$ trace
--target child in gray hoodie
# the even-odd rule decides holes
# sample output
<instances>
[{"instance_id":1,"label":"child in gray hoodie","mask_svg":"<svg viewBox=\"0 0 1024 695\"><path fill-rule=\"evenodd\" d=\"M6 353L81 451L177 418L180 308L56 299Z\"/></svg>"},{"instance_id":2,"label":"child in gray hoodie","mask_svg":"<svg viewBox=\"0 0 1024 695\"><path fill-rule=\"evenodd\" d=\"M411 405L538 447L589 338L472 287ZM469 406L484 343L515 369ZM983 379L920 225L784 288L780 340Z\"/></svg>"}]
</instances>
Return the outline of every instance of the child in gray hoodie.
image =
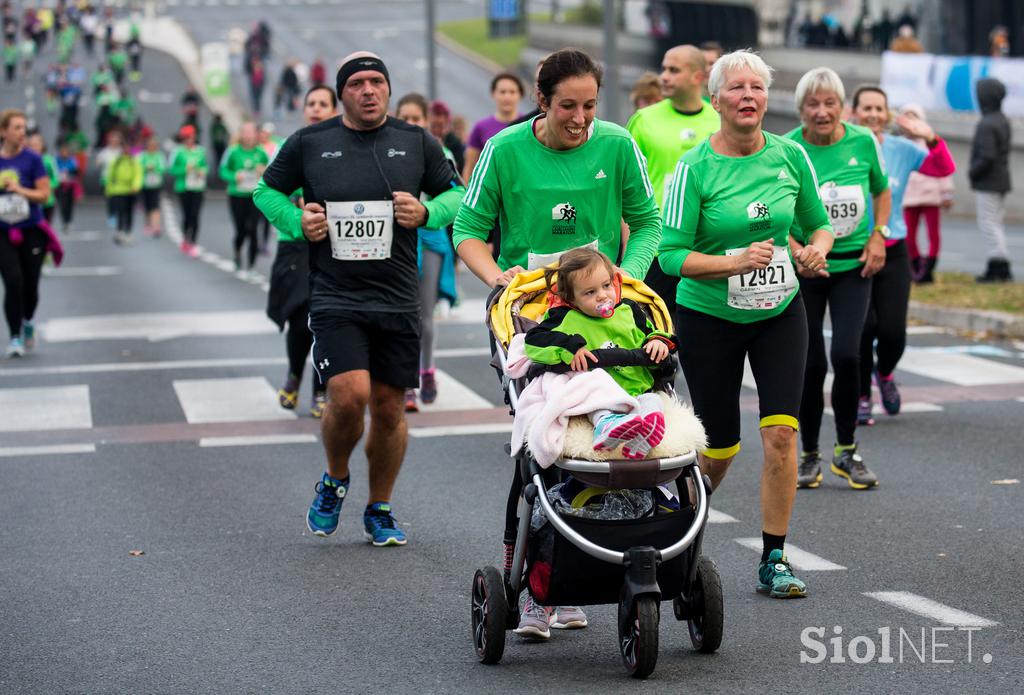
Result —
<instances>
[{"instance_id":1,"label":"child in gray hoodie","mask_svg":"<svg viewBox=\"0 0 1024 695\"><path fill-rule=\"evenodd\" d=\"M976 87L977 99L983 116L977 124L971 150L969 179L976 196L977 220L979 228L985 235L989 243L988 261L985 273L975 279L979 282L1004 282L1012 280L1004 226L1005 196L1011 189L1009 162L1011 143L1011 130L1009 121L1000 109L1007 91L1003 83L993 77L978 80Z\"/></svg>"}]
</instances>

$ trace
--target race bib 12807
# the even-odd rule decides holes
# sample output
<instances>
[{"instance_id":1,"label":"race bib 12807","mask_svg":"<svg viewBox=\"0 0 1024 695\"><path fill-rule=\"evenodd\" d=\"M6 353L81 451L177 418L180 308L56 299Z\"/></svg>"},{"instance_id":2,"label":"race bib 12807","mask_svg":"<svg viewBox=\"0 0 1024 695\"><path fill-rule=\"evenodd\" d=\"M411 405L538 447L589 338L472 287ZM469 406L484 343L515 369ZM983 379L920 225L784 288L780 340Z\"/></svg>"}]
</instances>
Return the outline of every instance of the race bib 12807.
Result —
<instances>
[{"instance_id":1,"label":"race bib 12807","mask_svg":"<svg viewBox=\"0 0 1024 695\"><path fill-rule=\"evenodd\" d=\"M381 260L390 258L393 237L394 207L393 201L326 202L326 211L332 255L333 259L351 261Z\"/></svg>"},{"instance_id":2,"label":"race bib 12807","mask_svg":"<svg viewBox=\"0 0 1024 695\"><path fill-rule=\"evenodd\" d=\"M756 269L740 275L735 275L728 278L728 306L744 310L763 310L772 309L780 305L796 288L797 283L796 274L787 248L782 246L774 246L772 261L766 268ZM747 248L727 249L726 256L741 255Z\"/></svg>"}]
</instances>

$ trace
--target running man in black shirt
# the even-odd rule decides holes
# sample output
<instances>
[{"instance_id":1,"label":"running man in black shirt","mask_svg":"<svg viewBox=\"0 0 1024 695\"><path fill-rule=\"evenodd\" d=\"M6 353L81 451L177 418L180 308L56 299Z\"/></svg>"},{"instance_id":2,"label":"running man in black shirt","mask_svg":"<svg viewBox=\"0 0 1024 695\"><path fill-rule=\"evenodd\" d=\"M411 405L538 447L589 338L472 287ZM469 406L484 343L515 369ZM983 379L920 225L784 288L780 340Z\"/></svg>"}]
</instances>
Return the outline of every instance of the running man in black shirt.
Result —
<instances>
[{"instance_id":1,"label":"running man in black shirt","mask_svg":"<svg viewBox=\"0 0 1024 695\"><path fill-rule=\"evenodd\" d=\"M422 129L387 116L390 87L388 71L379 56L362 51L347 56L338 72L336 86L344 115L300 129L285 142L263 176L254 195L257 205L278 229L300 228L310 245L310 326L314 336L313 363L328 390L329 402L322 419L322 435L328 464L306 518L313 534L326 537L336 531L341 505L349 487L349 456L362 436L364 411L370 409L370 429L365 445L369 468L369 502L364 513L365 537L376 546L405 545L405 533L396 525L389 500L408 444L403 391L418 386L420 333L417 256L417 227L442 228L453 222L465 189L437 141ZM288 203L288 196L301 188L306 205L301 211ZM434 197L427 204L419 201L421 192Z\"/></svg>"}]
</instances>

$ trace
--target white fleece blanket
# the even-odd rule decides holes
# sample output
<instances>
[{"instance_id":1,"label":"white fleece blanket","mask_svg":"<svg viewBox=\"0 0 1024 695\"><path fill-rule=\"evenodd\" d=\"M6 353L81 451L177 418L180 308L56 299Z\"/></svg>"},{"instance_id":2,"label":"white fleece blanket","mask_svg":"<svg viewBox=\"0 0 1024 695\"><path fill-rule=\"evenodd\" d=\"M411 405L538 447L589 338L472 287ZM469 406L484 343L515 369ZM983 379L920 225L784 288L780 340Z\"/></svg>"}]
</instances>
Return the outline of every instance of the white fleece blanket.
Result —
<instances>
[{"instance_id":1,"label":"white fleece blanket","mask_svg":"<svg viewBox=\"0 0 1024 695\"><path fill-rule=\"evenodd\" d=\"M546 373L531 382L520 395L511 438L512 456L516 455L525 443L541 467L547 468L562 455L570 418L604 409L626 413L639 412L638 400L631 396L605 371L600 369L586 372L571 372L563 374Z\"/></svg>"}]
</instances>

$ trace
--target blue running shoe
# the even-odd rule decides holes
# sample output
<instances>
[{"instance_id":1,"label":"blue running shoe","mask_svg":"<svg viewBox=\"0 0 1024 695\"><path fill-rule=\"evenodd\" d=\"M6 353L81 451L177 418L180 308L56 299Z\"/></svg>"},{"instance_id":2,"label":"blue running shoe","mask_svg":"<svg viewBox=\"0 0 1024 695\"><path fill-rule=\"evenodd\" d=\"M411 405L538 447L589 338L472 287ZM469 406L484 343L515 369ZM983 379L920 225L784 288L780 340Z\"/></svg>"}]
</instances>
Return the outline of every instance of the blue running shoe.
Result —
<instances>
[{"instance_id":1,"label":"blue running shoe","mask_svg":"<svg viewBox=\"0 0 1024 695\"><path fill-rule=\"evenodd\" d=\"M404 532L398 527L389 503L379 502L368 506L365 511L363 519L366 539L377 547L405 545L407 541Z\"/></svg>"},{"instance_id":2,"label":"blue running shoe","mask_svg":"<svg viewBox=\"0 0 1024 695\"><path fill-rule=\"evenodd\" d=\"M343 500L346 495L349 484L349 479L338 481L333 479L325 472L323 478L315 487L316 496L307 513L307 526L312 533L317 536L326 537L332 534L337 530L339 523L339 518Z\"/></svg>"},{"instance_id":3,"label":"blue running shoe","mask_svg":"<svg viewBox=\"0 0 1024 695\"><path fill-rule=\"evenodd\" d=\"M36 334L34 324L29 321L23 321L22 328L22 338L26 352L34 349L36 345Z\"/></svg>"},{"instance_id":4,"label":"blue running shoe","mask_svg":"<svg viewBox=\"0 0 1024 695\"><path fill-rule=\"evenodd\" d=\"M770 552L768 560L760 563L758 571L758 579L757 592L766 594L773 598L785 599L807 597L807 589L805 584L794 576L788 561L781 549L775 549Z\"/></svg>"}]
</instances>

